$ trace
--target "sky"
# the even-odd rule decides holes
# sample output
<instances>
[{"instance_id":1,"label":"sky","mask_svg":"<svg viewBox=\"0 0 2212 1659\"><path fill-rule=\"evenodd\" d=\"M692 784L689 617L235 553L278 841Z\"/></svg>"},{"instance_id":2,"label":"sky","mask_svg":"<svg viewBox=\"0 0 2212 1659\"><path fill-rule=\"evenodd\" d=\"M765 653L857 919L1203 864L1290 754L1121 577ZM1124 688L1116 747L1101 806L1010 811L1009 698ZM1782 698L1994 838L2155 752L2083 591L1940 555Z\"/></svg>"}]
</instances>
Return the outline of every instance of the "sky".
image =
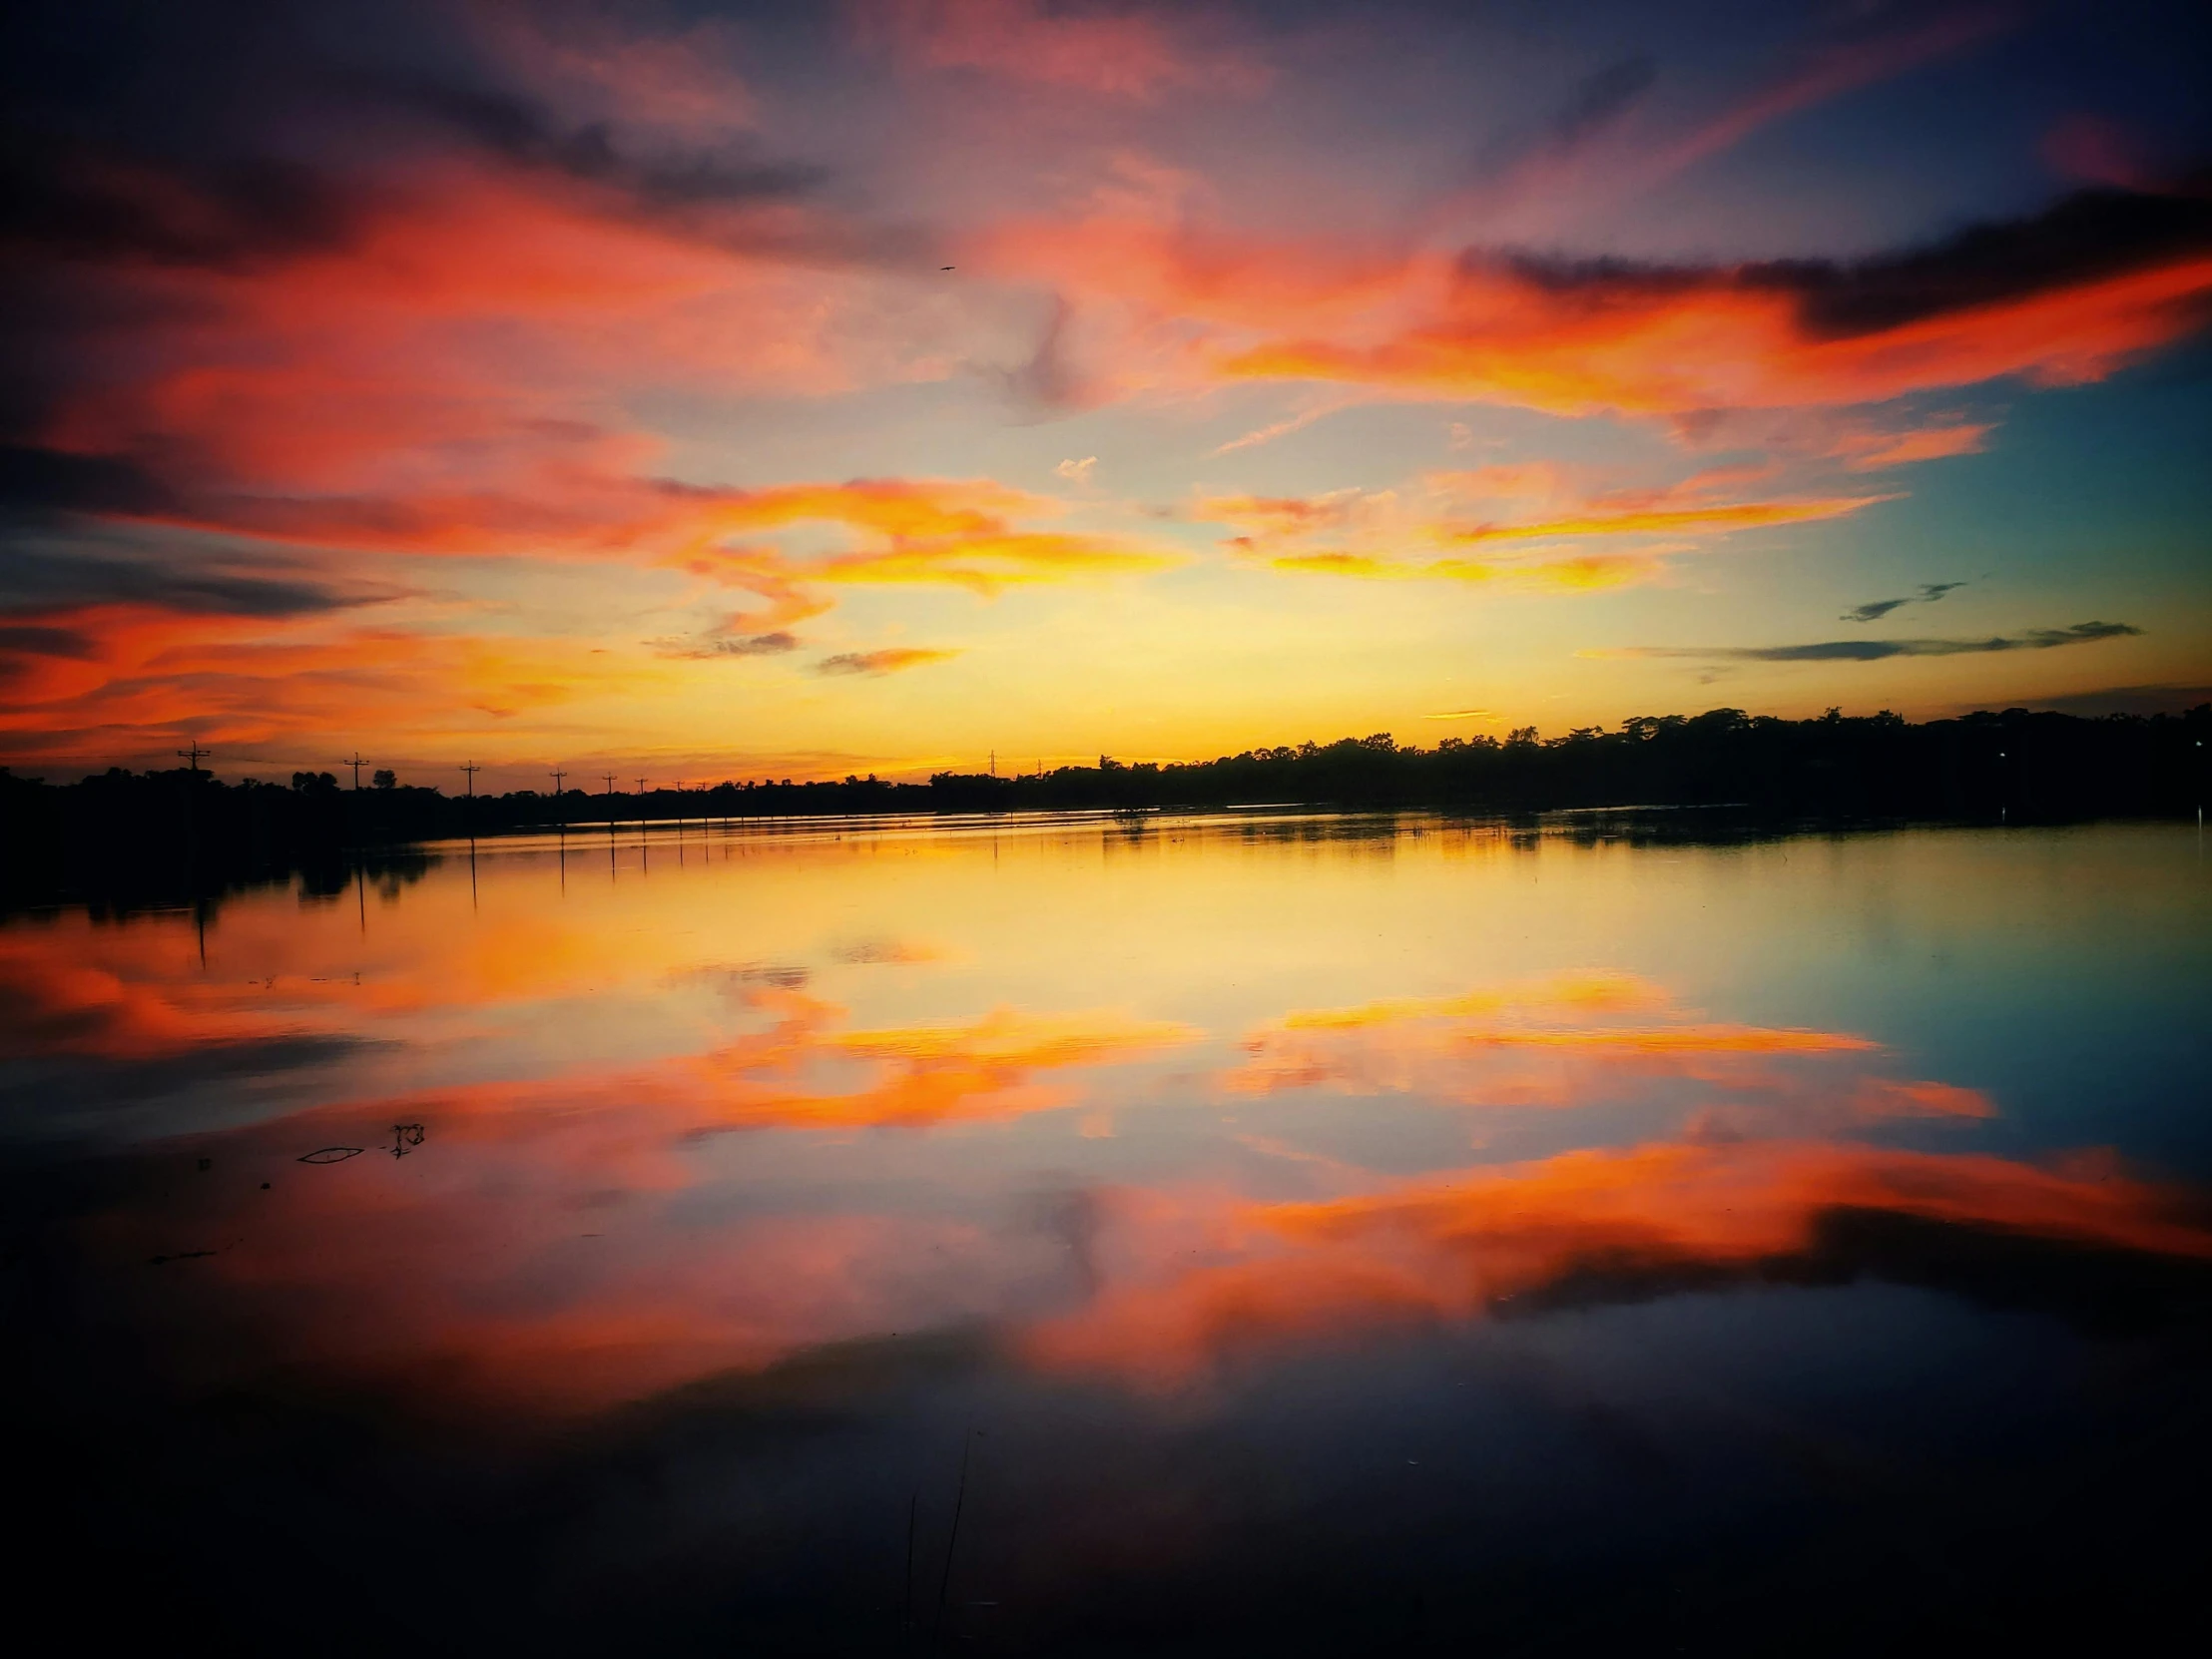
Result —
<instances>
[{"instance_id":1,"label":"sky","mask_svg":"<svg viewBox=\"0 0 2212 1659\"><path fill-rule=\"evenodd\" d=\"M664 783L1196 758L1379 731L1410 745L1708 709L1941 717L1980 707L2147 712L2212 697L2212 29L2191 4L1050 4L1043 0L854 0L807 5L26 1L0 23L0 764L55 778L207 748L220 775L278 777L359 754L410 783L544 788L548 771Z\"/></svg>"}]
</instances>

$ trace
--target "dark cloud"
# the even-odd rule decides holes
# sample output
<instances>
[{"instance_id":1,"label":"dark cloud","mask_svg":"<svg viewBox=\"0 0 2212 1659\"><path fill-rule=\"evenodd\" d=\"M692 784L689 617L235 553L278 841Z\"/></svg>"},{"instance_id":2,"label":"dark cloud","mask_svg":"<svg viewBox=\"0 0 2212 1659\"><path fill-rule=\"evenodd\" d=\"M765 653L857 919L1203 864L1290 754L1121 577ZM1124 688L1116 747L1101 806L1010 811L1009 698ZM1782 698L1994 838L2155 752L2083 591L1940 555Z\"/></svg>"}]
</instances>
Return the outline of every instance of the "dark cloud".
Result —
<instances>
[{"instance_id":1,"label":"dark cloud","mask_svg":"<svg viewBox=\"0 0 2212 1659\"><path fill-rule=\"evenodd\" d=\"M1598 70L1578 84L1567 103L1552 120L1549 130L1550 148L1558 152L1573 150L1607 127L1640 102L1657 78L1656 59L1644 52Z\"/></svg>"},{"instance_id":2,"label":"dark cloud","mask_svg":"<svg viewBox=\"0 0 2212 1659\"><path fill-rule=\"evenodd\" d=\"M1516 122L1497 130L1482 147L1476 164L1484 172L1503 172L1539 159L1569 156L1603 133L1644 99L1657 77L1656 60L1647 53L1639 53L1601 68L1577 82L1561 105L1545 119Z\"/></svg>"},{"instance_id":3,"label":"dark cloud","mask_svg":"<svg viewBox=\"0 0 2212 1659\"><path fill-rule=\"evenodd\" d=\"M1095 391L1071 361L1067 351L1067 336L1073 313L1065 298L1056 295L1032 357L1013 369L997 371L1012 399L1026 409L1048 414L1076 410L1095 397Z\"/></svg>"},{"instance_id":4,"label":"dark cloud","mask_svg":"<svg viewBox=\"0 0 2212 1659\"><path fill-rule=\"evenodd\" d=\"M1802 293L1805 319L1814 332L1832 337L1878 331L1936 315L2078 284L2212 249L2212 198L2193 192L2169 195L2097 190L2073 194L2033 218L1976 226L1921 251L1851 265L1789 261L1753 269L1753 281L1773 280Z\"/></svg>"},{"instance_id":5,"label":"dark cloud","mask_svg":"<svg viewBox=\"0 0 2212 1659\"><path fill-rule=\"evenodd\" d=\"M76 629L36 624L15 625L0 623L0 660L19 657L40 656L82 660L90 658L97 648L90 636ZM11 663L10 668L21 667Z\"/></svg>"},{"instance_id":6,"label":"dark cloud","mask_svg":"<svg viewBox=\"0 0 2212 1659\"><path fill-rule=\"evenodd\" d=\"M126 604L189 614L274 618L318 614L378 601L390 595L347 592L283 567L197 567L169 561L16 549L0 561L0 617L56 617L92 606ZM0 628L0 636L63 632L52 628ZM74 651L58 650L38 654L77 655Z\"/></svg>"},{"instance_id":7,"label":"dark cloud","mask_svg":"<svg viewBox=\"0 0 2212 1659\"><path fill-rule=\"evenodd\" d=\"M715 648L717 654L741 656L773 655L787 653L799 648L801 641L794 635L784 630L761 635L720 641Z\"/></svg>"},{"instance_id":8,"label":"dark cloud","mask_svg":"<svg viewBox=\"0 0 2212 1659\"><path fill-rule=\"evenodd\" d=\"M770 228L710 216L715 206L787 200L824 182L822 168L762 157L746 135L643 134L562 108L524 83L527 71L499 59L473 9L430 0L318 0L290 7L221 0L185 7L142 6L115 0L24 0L0 13L0 440L39 431L55 401L88 372L87 354L115 346L187 302L136 278L164 267L240 271L350 245L421 180L469 152L516 172L556 174L598 188L609 210L659 218L697 216L692 235L791 245L793 254L835 262L885 257L869 236L848 227Z\"/></svg>"},{"instance_id":9,"label":"dark cloud","mask_svg":"<svg viewBox=\"0 0 2212 1659\"><path fill-rule=\"evenodd\" d=\"M1854 622L1870 622L1881 619L1899 608L1912 603L1935 603L1950 592L1967 585L1964 581L1921 585L1918 595L1872 602L1855 607L1839 619Z\"/></svg>"},{"instance_id":10,"label":"dark cloud","mask_svg":"<svg viewBox=\"0 0 2212 1659\"><path fill-rule=\"evenodd\" d=\"M2203 704L2212 703L2212 685L2156 684L2115 687L2026 701L2025 707L2088 718L2116 715L2143 716L2180 713Z\"/></svg>"},{"instance_id":11,"label":"dark cloud","mask_svg":"<svg viewBox=\"0 0 2212 1659\"><path fill-rule=\"evenodd\" d=\"M754 636L734 637L727 636L685 640L665 640L653 642L661 655L695 659L709 659L717 657L750 657L780 655L799 649L803 642L794 634L783 630Z\"/></svg>"},{"instance_id":12,"label":"dark cloud","mask_svg":"<svg viewBox=\"0 0 2212 1659\"><path fill-rule=\"evenodd\" d=\"M1842 614L1841 620L1857 622L1870 622L1878 620L1903 606L1914 602L1909 598L1899 598L1866 603Z\"/></svg>"},{"instance_id":13,"label":"dark cloud","mask_svg":"<svg viewBox=\"0 0 2212 1659\"><path fill-rule=\"evenodd\" d=\"M15 128L0 134L0 245L19 257L28 252L63 261L233 268L336 245L352 233L358 194L322 172L273 156L204 162L173 155L135 153L110 143Z\"/></svg>"},{"instance_id":14,"label":"dark cloud","mask_svg":"<svg viewBox=\"0 0 2212 1659\"><path fill-rule=\"evenodd\" d=\"M1756 662L1862 662L1904 657L1932 657L2047 649L2143 634L2141 629L2127 624L2091 621L2064 628L2033 630L2015 636L1993 636L1982 639L1911 639L1834 641L1775 647L1703 648L1637 647L1623 653L1635 657Z\"/></svg>"},{"instance_id":15,"label":"dark cloud","mask_svg":"<svg viewBox=\"0 0 2212 1659\"><path fill-rule=\"evenodd\" d=\"M102 1112L211 1089L263 1088L285 1073L336 1064L377 1045L339 1034L303 1033L249 1040L214 1041L180 1053L151 1058L94 1059L78 1056L20 1064L0 1079L0 1106L18 1127L46 1133L81 1131ZM0 1005L0 1032L19 1055L36 1051L19 1046L20 1034L11 1028L13 1010Z\"/></svg>"},{"instance_id":16,"label":"dark cloud","mask_svg":"<svg viewBox=\"0 0 2212 1659\"><path fill-rule=\"evenodd\" d=\"M887 648L866 652L838 653L823 659L815 665L815 672L823 676L884 675L945 660L957 654L951 651L920 648Z\"/></svg>"},{"instance_id":17,"label":"dark cloud","mask_svg":"<svg viewBox=\"0 0 2212 1659\"><path fill-rule=\"evenodd\" d=\"M563 124L540 104L507 91L440 81L356 78L351 84L363 96L436 121L514 165L553 170L583 181L615 188L650 206L673 207L784 198L811 190L827 177L824 169L803 164L763 162L735 145L687 154L648 156L624 149L607 123Z\"/></svg>"},{"instance_id":18,"label":"dark cloud","mask_svg":"<svg viewBox=\"0 0 2212 1659\"><path fill-rule=\"evenodd\" d=\"M138 514L156 512L175 505L171 490L131 461L120 457L70 454L36 447L0 445L0 509Z\"/></svg>"},{"instance_id":19,"label":"dark cloud","mask_svg":"<svg viewBox=\"0 0 2212 1659\"><path fill-rule=\"evenodd\" d=\"M2033 296L2212 251L2212 170L2198 170L2164 191L2085 190L2065 197L2038 215L1973 227L1921 249L1859 261L1771 261L1733 267L1663 266L1616 259L1578 260L1529 255L1510 256L1504 263L1520 276L1552 292L1586 294L1595 302L1610 296L1658 297L1723 284L1795 295L1804 328L1815 337L1834 338L1877 332L1933 317Z\"/></svg>"}]
</instances>

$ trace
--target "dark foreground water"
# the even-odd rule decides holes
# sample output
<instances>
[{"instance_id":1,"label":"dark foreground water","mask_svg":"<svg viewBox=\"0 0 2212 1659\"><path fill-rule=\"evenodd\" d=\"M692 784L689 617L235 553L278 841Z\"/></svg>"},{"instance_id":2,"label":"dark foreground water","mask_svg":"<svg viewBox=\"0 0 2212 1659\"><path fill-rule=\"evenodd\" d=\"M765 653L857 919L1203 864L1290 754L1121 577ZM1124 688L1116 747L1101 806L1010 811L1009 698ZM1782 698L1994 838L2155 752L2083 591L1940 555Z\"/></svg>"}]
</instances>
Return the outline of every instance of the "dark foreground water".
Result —
<instances>
[{"instance_id":1,"label":"dark foreground water","mask_svg":"<svg viewBox=\"0 0 2212 1659\"><path fill-rule=\"evenodd\" d=\"M2164 1619L2199 1629L2212 1514L2212 865L2193 826L1912 831L1729 841L1598 818L1544 828L1248 815L1193 820L796 829L442 849L335 894L266 889L203 913L21 915L0 924L0 1040L13 1623L61 1622L60 1652L123 1636L225 1652L1146 1654L1979 1651L2037 1636L2134 1651Z\"/></svg>"}]
</instances>

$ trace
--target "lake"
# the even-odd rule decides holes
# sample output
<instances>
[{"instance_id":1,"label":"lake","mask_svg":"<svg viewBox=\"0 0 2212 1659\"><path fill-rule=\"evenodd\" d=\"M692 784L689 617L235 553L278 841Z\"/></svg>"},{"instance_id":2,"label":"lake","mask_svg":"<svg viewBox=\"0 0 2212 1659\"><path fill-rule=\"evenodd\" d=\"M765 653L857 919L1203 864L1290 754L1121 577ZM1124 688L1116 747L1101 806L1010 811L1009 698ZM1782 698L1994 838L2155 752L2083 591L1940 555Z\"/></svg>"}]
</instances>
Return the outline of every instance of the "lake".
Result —
<instances>
[{"instance_id":1,"label":"lake","mask_svg":"<svg viewBox=\"0 0 2212 1659\"><path fill-rule=\"evenodd\" d=\"M2104 1641L2193 1604L2212 1463L2212 863L2193 824L1752 834L1705 814L1569 815L1523 824L1276 811L1189 817L702 826L429 848L321 882L238 891L197 911L41 911L0 922L0 1043L19 1509L41 1535L16 1568L107 1574L80 1634L195 1635L228 1652L1026 1653L1893 1651L2070 1632Z\"/></svg>"}]
</instances>

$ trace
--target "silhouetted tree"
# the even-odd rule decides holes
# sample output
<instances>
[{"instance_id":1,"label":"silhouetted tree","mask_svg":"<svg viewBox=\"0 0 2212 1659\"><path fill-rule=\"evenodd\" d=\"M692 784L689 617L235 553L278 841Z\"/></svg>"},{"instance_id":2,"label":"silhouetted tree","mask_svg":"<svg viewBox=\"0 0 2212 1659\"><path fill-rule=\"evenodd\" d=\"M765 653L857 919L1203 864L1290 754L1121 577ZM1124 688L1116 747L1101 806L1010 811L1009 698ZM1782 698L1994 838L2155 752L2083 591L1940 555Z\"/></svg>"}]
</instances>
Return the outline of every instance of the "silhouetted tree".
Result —
<instances>
[{"instance_id":1,"label":"silhouetted tree","mask_svg":"<svg viewBox=\"0 0 2212 1659\"><path fill-rule=\"evenodd\" d=\"M714 816L731 819L876 812L1191 809L1269 803L1383 810L1406 807L1507 815L1567 808L1733 806L1773 819L2034 820L2193 813L2212 790L2212 703L2179 715L2085 719L2015 709L1914 725L1891 713L1792 722L1723 708L1693 716L1633 717L1611 732L1587 727L1547 741L1525 726L1505 739L1448 737L1431 750L1397 746L1389 734L1259 748L1190 765L1114 761L1014 777L941 773L918 785L879 780L725 782L706 793ZM379 772L370 792L341 792L332 773L294 772L288 789L248 779L232 785L184 766L138 775L117 767L62 786L0 772L0 894L19 898L65 890L182 891L289 866L342 882L348 850L371 844L539 830L566 818L661 822L703 815L702 801L665 790L612 799L569 792L557 799L526 790L464 802Z\"/></svg>"}]
</instances>

